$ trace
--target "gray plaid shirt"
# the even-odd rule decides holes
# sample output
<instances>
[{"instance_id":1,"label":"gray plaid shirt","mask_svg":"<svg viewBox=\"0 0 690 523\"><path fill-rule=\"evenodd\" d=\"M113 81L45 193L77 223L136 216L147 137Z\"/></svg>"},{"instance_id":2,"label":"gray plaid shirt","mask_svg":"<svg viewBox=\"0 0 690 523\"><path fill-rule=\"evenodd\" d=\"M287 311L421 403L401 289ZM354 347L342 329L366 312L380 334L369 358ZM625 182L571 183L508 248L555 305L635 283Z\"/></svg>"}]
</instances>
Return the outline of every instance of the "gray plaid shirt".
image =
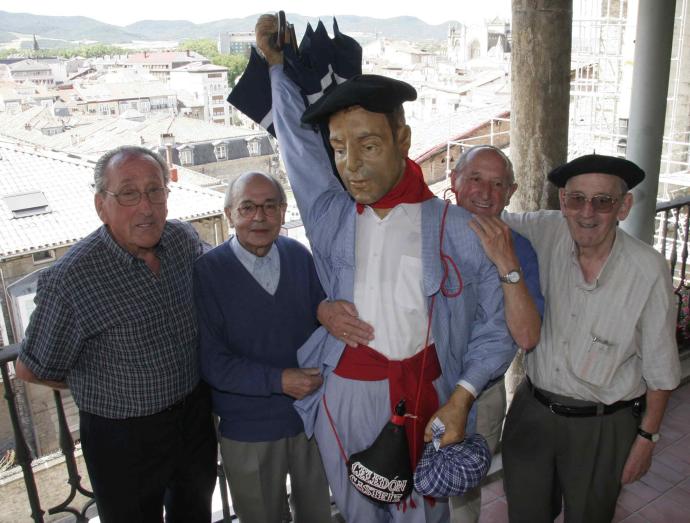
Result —
<instances>
[{"instance_id":1,"label":"gray plaid shirt","mask_svg":"<svg viewBox=\"0 0 690 523\"><path fill-rule=\"evenodd\" d=\"M161 411L186 396L198 384L197 329L192 294L192 265L202 251L202 244L190 224L168 221L156 250L161 263L159 276L155 276L143 262L118 246L103 226L73 246L67 254L40 276L34 310L18 357L39 379L67 381L78 407L93 414L111 418L124 418L149 415Z\"/></svg>"}]
</instances>

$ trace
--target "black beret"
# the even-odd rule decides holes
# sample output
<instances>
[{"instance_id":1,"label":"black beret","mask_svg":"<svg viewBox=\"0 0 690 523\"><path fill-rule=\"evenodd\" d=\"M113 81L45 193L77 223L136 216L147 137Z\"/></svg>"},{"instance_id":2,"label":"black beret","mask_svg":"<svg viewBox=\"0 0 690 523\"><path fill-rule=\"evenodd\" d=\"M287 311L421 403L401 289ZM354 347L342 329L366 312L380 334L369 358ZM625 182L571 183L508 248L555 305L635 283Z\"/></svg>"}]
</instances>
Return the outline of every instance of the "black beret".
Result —
<instances>
[{"instance_id":1,"label":"black beret","mask_svg":"<svg viewBox=\"0 0 690 523\"><path fill-rule=\"evenodd\" d=\"M354 76L336 87L329 93L323 96L306 110L301 119L304 124L315 124L327 121L332 114L346 108L358 105L371 112L384 113L389 113L404 102L415 100L417 96L416 90L410 84L384 76L367 74Z\"/></svg>"},{"instance_id":2,"label":"black beret","mask_svg":"<svg viewBox=\"0 0 690 523\"><path fill-rule=\"evenodd\" d=\"M617 176L626 182L630 190L644 179L645 175L644 171L634 163L628 160L621 158L603 155L592 154L579 157L552 170L548 175L548 179L558 187L564 187L570 178L581 174L598 173L608 174Z\"/></svg>"}]
</instances>

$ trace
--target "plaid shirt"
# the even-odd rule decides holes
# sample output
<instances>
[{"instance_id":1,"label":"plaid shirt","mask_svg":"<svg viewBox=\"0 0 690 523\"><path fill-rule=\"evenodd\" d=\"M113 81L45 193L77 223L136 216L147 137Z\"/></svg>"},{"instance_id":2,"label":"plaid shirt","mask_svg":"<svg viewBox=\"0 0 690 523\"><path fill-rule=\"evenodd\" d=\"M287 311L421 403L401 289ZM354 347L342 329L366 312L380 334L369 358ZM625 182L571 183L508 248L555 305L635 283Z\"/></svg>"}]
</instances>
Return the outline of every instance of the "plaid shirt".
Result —
<instances>
[{"instance_id":1,"label":"plaid shirt","mask_svg":"<svg viewBox=\"0 0 690 523\"><path fill-rule=\"evenodd\" d=\"M156 413L185 397L198 384L197 329L192 293L192 264L202 251L202 245L191 225L172 221L166 224L156 252L161 262L159 275L155 276L142 261L121 248L103 226L73 246L67 254L39 277L36 306L18 357L39 379L67 381L78 407L93 414L111 418L137 417Z\"/></svg>"}]
</instances>

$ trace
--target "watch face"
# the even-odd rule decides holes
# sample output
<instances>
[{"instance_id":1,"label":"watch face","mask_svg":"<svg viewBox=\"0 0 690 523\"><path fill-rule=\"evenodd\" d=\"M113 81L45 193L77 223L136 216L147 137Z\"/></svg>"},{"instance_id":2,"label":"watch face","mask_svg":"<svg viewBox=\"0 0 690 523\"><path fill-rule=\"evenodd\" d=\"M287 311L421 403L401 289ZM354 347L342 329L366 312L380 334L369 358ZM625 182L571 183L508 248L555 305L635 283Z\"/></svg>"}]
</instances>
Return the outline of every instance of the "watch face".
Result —
<instances>
[{"instance_id":1,"label":"watch face","mask_svg":"<svg viewBox=\"0 0 690 523\"><path fill-rule=\"evenodd\" d=\"M510 271L506 276L506 280L511 283L518 283L520 280L520 273L517 271Z\"/></svg>"}]
</instances>

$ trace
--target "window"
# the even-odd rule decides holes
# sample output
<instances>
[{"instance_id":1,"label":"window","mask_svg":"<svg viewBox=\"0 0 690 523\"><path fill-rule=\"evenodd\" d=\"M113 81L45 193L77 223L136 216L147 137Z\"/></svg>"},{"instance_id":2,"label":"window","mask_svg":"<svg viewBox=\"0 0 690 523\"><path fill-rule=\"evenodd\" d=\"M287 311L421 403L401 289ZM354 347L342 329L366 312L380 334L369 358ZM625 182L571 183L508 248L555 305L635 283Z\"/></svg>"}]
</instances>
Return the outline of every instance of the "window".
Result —
<instances>
[{"instance_id":1,"label":"window","mask_svg":"<svg viewBox=\"0 0 690 523\"><path fill-rule=\"evenodd\" d=\"M180 161L183 165L188 165L193 164L193 150L191 149L183 149L179 151Z\"/></svg>"},{"instance_id":2,"label":"window","mask_svg":"<svg viewBox=\"0 0 690 523\"><path fill-rule=\"evenodd\" d=\"M209 73L207 76L207 78L220 78L222 77L222 73Z\"/></svg>"},{"instance_id":3,"label":"window","mask_svg":"<svg viewBox=\"0 0 690 523\"><path fill-rule=\"evenodd\" d=\"M55 251L51 249L46 251L40 251L32 254L32 260L34 265L42 264L47 263L56 259Z\"/></svg>"},{"instance_id":4,"label":"window","mask_svg":"<svg viewBox=\"0 0 690 523\"><path fill-rule=\"evenodd\" d=\"M31 192L21 193L12 195L4 196L3 200L12 213L14 218L18 218L48 213L52 212L44 193L41 191L35 191Z\"/></svg>"},{"instance_id":5,"label":"window","mask_svg":"<svg viewBox=\"0 0 690 523\"><path fill-rule=\"evenodd\" d=\"M260 143L259 139L255 138L248 140L247 145L248 151L251 157L252 156L258 156L260 153Z\"/></svg>"},{"instance_id":6,"label":"window","mask_svg":"<svg viewBox=\"0 0 690 523\"><path fill-rule=\"evenodd\" d=\"M221 160L226 159L227 155L227 153L226 144L222 143L220 144L215 145L214 150L217 160Z\"/></svg>"}]
</instances>

